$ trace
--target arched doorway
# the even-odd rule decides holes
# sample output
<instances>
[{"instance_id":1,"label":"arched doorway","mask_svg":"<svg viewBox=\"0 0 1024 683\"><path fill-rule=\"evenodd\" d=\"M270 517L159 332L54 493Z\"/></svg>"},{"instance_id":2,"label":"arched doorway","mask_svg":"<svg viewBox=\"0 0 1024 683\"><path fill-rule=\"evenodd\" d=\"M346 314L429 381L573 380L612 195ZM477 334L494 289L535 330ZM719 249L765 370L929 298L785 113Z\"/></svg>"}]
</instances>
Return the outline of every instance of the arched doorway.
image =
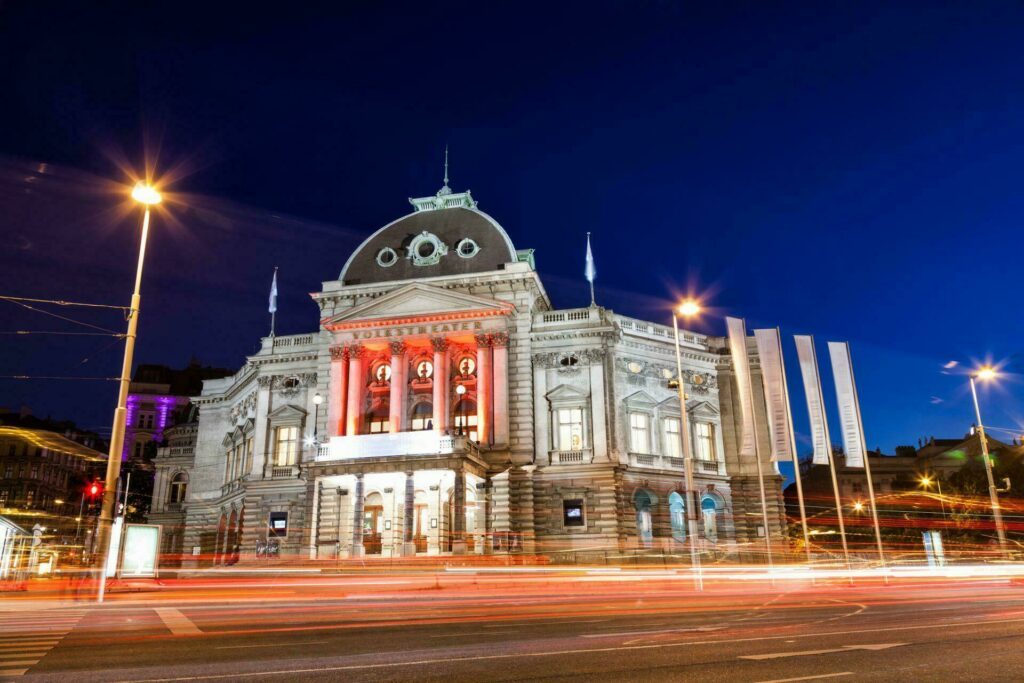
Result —
<instances>
[{"instance_id":1,"label":"arched doorway","mask_svg":"<svg viewBox=\"0 0 1024 683\"><path fill-rule=\"evenodd\" d=\"M703 521L704 531L704 535L706 539L712 542L717 542L719 534L720 514L724 507L724 501L720 495L709 491L701 495L701 513Z\"/></svg>"},{"instance_id":2,"label":"arched doorway","mask_svg":"<svg viewBox=\"0 0 1024 683\"><path fill-rule=\"evenodd\" d=\"M429 501L426 492L418 489L415 494L414 505L414 525L413 540L417 554L428 552L429 543L428 536L430 532L430 518Z\"/></svg>"},{"instance_id":3,"label":"arched doorway","mask_svg":"<svg viewBox=\"0 0 1024 683\"><path fill-rule=\"evenodd\" d=\"M638 537L640 544L645 547L650 547L653 540L653 533L652 510L656 501L656 497L651 491L644 489L638 489L634 495L634 503L636 518L636 525Z\"/></svg>"},{"instance_id":4,"label":"arched doorway","mask_svg":"<svg viewBox=\"0 0 1024 683\"><path fill-rule=\"evenodd\" d=\"M686 517L685 500L682 495L678 492L673 491L668 497L672 537L676 542L685 542L687 533L686 524Z\"/></svg>"},{"instance_id":5,"label":"arched doorway","mask_svg":"<svg viewBox=\"0 0 1024 683\"><path fill-rule=\"evenodd\" d=\"M363 539L364 555L380 555L382 551L382 536L384 528L384 517L383 498L380 493L375 492L366 496L363 511L364 516L363 529Z\"/></svg>"}]
</instances>

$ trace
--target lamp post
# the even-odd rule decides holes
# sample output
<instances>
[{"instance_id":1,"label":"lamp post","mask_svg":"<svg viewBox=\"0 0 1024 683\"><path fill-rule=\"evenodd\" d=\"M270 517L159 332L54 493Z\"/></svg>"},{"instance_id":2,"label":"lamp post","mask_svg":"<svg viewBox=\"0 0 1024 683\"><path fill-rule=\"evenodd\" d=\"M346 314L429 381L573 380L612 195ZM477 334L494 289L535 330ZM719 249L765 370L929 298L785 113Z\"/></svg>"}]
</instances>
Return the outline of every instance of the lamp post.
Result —
<instances>
[{"instance_id":1,"label":"lamp post","mask_svg":"<svg viewBox=\"0 0 1024 683\"><path fill-rule=\"evenodd\" d=\"M141 236L134 289L128 314L128 325L125 337L125 348L121 375L119 379L119 390L117 406L114 413L112 430L97 538L95 564L98 575L98 585L97 602L104 602L106 563L110 545L113 516L116 504L117 484L119 477L126 422L126 403L130 380L140 307L140 288L148 236L151 207L163 201L160 193L150 185L140 182L135 185L131 194L132 198L144 207Z\"/></svg>"},{"instance_id":2,"label":"lamp post","mask_svg":"<svg viewBox=\"0 0 1024 683\"><path fill-rule=\"evenodd\" d=\"M456 387L456 392L459 398L458 399L456 409L456 420L458 423L458 429L457 433L459 437L463 435L463 428L465 420L465 415L463 415L461 410L462 404L466 391L466 387L459 383Z\"/></svg>"},{"instance_id":3,"label":"lamp post","mask_svg":"<svg viewBox=\"0 0 1024 683\"><path fill-rule=\"evenodd\" d=\"M943 520L946 521L946 513L944 505L943 495L941 489L941 480L937 478L933 479L926 475L919 480L920 485L926 489L930 488L931 484L935 483L937 487L942 515Z\"/></svg>"},{"instance_id":4,"label":"lamp post","mask_svg":"<svg viewBox=\"0 0 1024 683\"><path fill-rule=\"evenodd\" d=\"M313 401L315 409L314 417L313 430L311 436L305 438L304 443L306 446L314 449L314 458L319 445L318 432L319 408L323 401L322 395L318 392L313 396Z\"/></svg>"},{"instance_id":5,"label":"lamp post","mask_svg":"<svg viewBox=\"0 0 1024 683\"><path fill-rule=\"evenodd\" d=\"M689 428L686 410L686 400L683 376L678 318L680 315L688 319L700 313L701 307L697 301L690 299L683 302L673 313L672 318L673 322L677 371L677 388L680 404L680 435L684 465L684 483L686 498L686 510L688 522L688 531L690 542L691 566L695 570L694 579L696 591L703 591L702 573L698 548L697 522L696 513L698 501L693 479L692 450L689 435Z\"/></svg>"},{"instance_id":6,"label":"lamp post","mask_svg":"<svg viewBox=\"0 0 1024 683\"><path fill-rule=\"evenodd\" d=\"M997 375L996 370L990 366L984 366L970 376L969 379L978 427L979 436L989 489L990 501L993 517L1001 552L1005 555L1007 551L1005 532L996 488L994 480L989 450L980 411L976 388L975 378L985 381L993 380Z\"/></svg>"}]
</instances>

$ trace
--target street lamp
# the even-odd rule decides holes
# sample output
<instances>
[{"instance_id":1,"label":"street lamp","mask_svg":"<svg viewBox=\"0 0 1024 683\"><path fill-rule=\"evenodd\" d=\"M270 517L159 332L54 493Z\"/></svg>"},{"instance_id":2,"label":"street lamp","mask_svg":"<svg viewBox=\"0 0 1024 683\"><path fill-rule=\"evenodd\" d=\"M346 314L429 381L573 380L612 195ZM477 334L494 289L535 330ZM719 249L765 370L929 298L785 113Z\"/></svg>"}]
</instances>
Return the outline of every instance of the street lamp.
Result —
<instances>
[{"instance_id":1,"label":"street lamp","mask_svg":"<svg viewBox=\"0 0 1024 683\"><path fill-rule=\"evenodd\" d=\"M674 334L677 371L677 388L680 405L680 436L684 466L684 483L686 498L686 508L690 543L691 565L695 571L694 580L697 591L703 590L702 574L697 543L697 522L696 513L698 502L693 479L693 470L692 453L686 409L686 401L681 352L678 317L681 316L688 319L698 315L701 311L700 303L693 299L686 299L674 310L672 315Z\"/></svg>"},{"instance_id":2,"label":"street lamp","mask_svg":"<svg viewBox=\"0 0 1024 683\"><path fill-rule=\"evenodd\" d=\"M100 517L97 532L97 554L95 560L98 577L97 602L104 601L106 562L111 540L111 530L116 500L126 422L126 403L130 380L140 307L140 289L146 250L150 218L150 208L163 200L160 194L153 186L140 182L135 185L131 193L132 198L144 207L141 236L134 289L128 313L128 321L122 370L119 380L118 402L114 414Z\"/></svg>"},{"instance_id":3,"label":"street lamp","mask_svg":"<svg viewBox=\"0 0 1024 683\"><path fill-rule=\"evenodd\" d=\"M323 401L322 395L318 392L313 396L313 401L315 408L315 414L313 426L314 428L311 436L307 437L304 442L307 447L317 447L319 443L318 438L318 430L319 408Z\"/></svg>"},{"instance_id":4,"label":"street lamp","mask_svg":"<svg viewBox=\"0 0 1024 683\"><path fill-rule=\"evenodd\" d=\"M994 380L998 373L992 366L986 365L979 369L969 377L970 386L977 420L977 424L985 467L989 490L991 508L1000 548L1005 556L1007 550L1005 532L996 489L988 446L980 411L976 388L975 378L985 381Z\"/></svg>"},{"instance_id":5,"label":"street lamp","mask_svg":"<svg viewBox=\"0 0 1024 683\"><path fill-rule=\"evenodd\" d=\"M456 387L456 392L459 398L458 399L456 409L456 419L458 423L458 429L457 433L459 437L463 435L463 427L465 420L465 415L463 414L461 409L464 396L466 392L466 387L459 383Z\"/></svg>"},{"instance_id":6,"label":"street lamp","mask_svg":"<svg viewBox=\"0 0 1024 683\"><path fill-rule=\"evenodd\" d=\"M941 480L937 478L934 479L926 475L925 475L920 478L919 482L922 487L928 490L932 484L936 484L942 513L943 520L946 521L946 513L944 505L943 495L941 489Z\"/></svg>"},{"instance_id":7,"label":"street lamp","mask_svg":"<svg viewBox=\"0 0 1024 683\"><path fill-rule=\"evenodd\" d=\"M859 500L854 502L852 508L855 512L859 513L863 512L864 506L862 501Z\"/></svg>"}]
</instances>

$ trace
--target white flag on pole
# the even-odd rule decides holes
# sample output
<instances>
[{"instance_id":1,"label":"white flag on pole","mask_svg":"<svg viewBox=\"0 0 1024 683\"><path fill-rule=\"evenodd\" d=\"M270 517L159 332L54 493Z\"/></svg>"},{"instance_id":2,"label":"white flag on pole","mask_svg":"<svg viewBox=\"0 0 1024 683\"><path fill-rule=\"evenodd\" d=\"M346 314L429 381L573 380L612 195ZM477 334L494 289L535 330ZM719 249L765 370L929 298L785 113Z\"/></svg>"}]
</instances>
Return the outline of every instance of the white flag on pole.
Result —
<instances>
[{"instance_id":1,"label":"white flag on pole","mask_svg":"<svg viewBox=\"0 0 1024 683\"><path fill-rule=\"evenodd\" d=\"M781 340L777 329L755 329L754 334L761 366L763 384L767 406L772 444L771 462L780 462L795 459L792 443L790 410L786 387L782 357Z\"/></svg>"},{"instance_id":2,"label":"white flag on pole","mask_svg":"<svg viewBox=\"0 0 1024 683\"><path fill-rule=\"evenodd\" d=\"M742 319L727 317L726 321L728 330L729 342L741 406L741 422L740 455L752 457L756 455L754 438L753 419L750 380L749 361L747 353L745 324Z\"/></svg>"},{"instance_id":3,"label":"white flag on pole","mask_svg":"<svg viewBox=\"0 0 1024 683\"><path fill-rule=\"evenodd\" d=\"M596 277L596 268L591 248L590 239L590 234L587 232L587 246L585 264L585 277L592 285Z\"/></svg>"},{"instance_id":4,"label":"white flag on pole","mask_svg":"<svg viewBox=\"0 0 1024 683\"><path fill-rule=\"evenodd\" d=\"M845 454L845 463L847 467L863 468L866 447L861 425L861 418L848 344L844 342L828 342L835 383Z\"/></svg>"},{"instance_id":5,"label":"white flag on pole","mask_svg":"<svg viewBox=\"0 0 1024 683\"><path fill-rule=\"evenodd\" d=\"M272 284L269 297L269 305L268 312L275 313L277 309L277 296L278 292L277 287L277 281L276 277L277 273L277 268L275 268L272 281Z\"/></svg>"},{"instance_id":6,"label":"white flag on pole","mask_svg":"<svg viewBox=\"0 0 1024 683\"><path fill-rule=\"evenodd\" d=\"M794 335L808 409L813 450L812 462L817 465L828 465L831 448L823 402L817 361L814 348L813 337L804 335Z\"/></svg>"}]
</instances>

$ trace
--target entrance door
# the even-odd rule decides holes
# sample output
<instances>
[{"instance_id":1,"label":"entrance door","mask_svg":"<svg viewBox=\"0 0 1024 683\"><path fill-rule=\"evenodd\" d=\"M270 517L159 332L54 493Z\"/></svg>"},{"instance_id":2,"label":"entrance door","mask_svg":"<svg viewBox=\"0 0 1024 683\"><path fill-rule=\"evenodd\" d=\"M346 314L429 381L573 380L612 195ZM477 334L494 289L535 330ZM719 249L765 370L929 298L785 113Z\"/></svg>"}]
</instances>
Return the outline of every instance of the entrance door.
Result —
<instances>
[{"instance_id":1,"label":"entrance door","mask_svg":"<svg viewBox=\"0 0 1024 683\"><path fill-rule=\"evenodd\" d=\"M427 536L429 528L429 508L427 504L415 504L415 519L414 540L416 553L426 553L428 549L428 540Z\"/></svg>"},{"instance_id":2,"label":"entrance door","mask_svg":"<svg viewBox=\"0 0 1024 683\"><path fill-rule=\"evenodd\" d=\"M383 506L374 505L364 507L363 541L364 553L367 555L378 555L382 553Z\"/></svg>"}]
</instances>

